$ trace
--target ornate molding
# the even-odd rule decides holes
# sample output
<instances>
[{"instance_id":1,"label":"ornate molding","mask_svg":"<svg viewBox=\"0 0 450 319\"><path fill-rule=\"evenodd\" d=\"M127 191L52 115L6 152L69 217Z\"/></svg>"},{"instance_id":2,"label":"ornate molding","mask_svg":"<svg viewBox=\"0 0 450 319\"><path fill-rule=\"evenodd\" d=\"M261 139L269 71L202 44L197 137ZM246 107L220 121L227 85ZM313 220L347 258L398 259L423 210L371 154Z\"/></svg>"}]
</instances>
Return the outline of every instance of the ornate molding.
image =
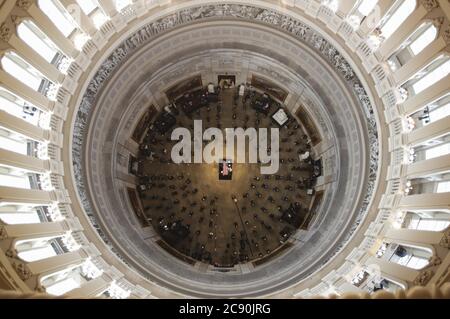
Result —
<instances>
[{"instance_id":1,"label":"ornate molding","mask_svg":"<svg viewBox=\"0 0 450 319\"><path fill-rule=\"evenodd\" d=\"M31 278L32 274L28 267L25 263L21 262L16 262L12 264L18 274L21 278L22 280L26 280L30 278Z\"/></svg>"},{"instance_id":2,"label":"ornate molding","mask_svg":"<svg viewBox=\"0 0 450 319\"><path fill-rule=\"evenodd\" d=\"M10 258L16 258L17 256L17 250L13 248L9 248L11 249L7 249L5 253L6 256Z\"/></svg>"},{"instance_id":3,"label":"ornate molding","mask_svg":"<svg viewBox=\"0 0 450 319\"><path fill-rule=\"evenodd\" d=\"M3 42L8 42L11 37L13 33L12 29L8 25L7 23L3 23L0 27L0 40L5 41Z\"/></svg>"},{"instance_id":4,"label":"ornate molding","mask_svg":"<svg viewBox=\"0 0 450 319\"><path fill-rule=\"evenodd\" d=\"M448 47L449 44L450 46L450 24L448 24L445 28L442 33L442 36Z\"/></svg>"},{"instance_id":5,"label":"ornate molding","mask_svg":"<svg viewBox=\"0 0 450 319\"><path fill-rule=\"evenodd\" d=\"M327 61L338 72L351 88L365 115L369 139L370 166L366 189L360 209L355 215L355 223L342 242L329 256L323 264L326 263L344 247L366 215L374 191L378 169L379 145L376 121L373 109L368 95L363 86L350 65L339 51L323 37L309 26L295 19L287 14L254 6L235 4L215 4L213 5L203 5L181 10L175 13L170 14L146 25L131 35L119 45L116 49L102 64L91 80L83 96L74 122L72 152L75 181L84 211L104 241L121 260L125 262L124 258L118 253L102 230L96 219L94 210L84 178L83 155L84 138L88 130L91 112L96 102L97 95L107 81L126 58L130 56L140 48L151 41L158 35L171 30L176 27L214 18L254 22L280 29L306 44Z\"/></svg>"},{"instance_id":6,"label":"ornate molding","mask_svg":"<svg viewBox=\"0 0 450 319\"><path fill-rule=\"evenodd\" d=\"M419 275L417 277L413 282L414 285L421 286L425 286L433 276L434 274L435 273L431 270L426 269L422 271L421 271Z\"/></svg>"},{"instance_id":7,"label":"ornate molding","mask_svg":"<svg viewBox=\"0 0 450 319\"><path fill-rule=\"evenodd\" d=\"M0 240L4 240L4 239L8 238L8 235L5 227L0 225Z\"/></svg>"},{"instance_id":8,"label":"ornate molding","mask_svg":"<svg viewBox=\"0 0 450 319\"><path fill-rule=\"evenodd\" d=\"M438 29L440 29L443 24L445 20L445 18L443 17L440 17L436 18L432 20L432 24Z\"/></svg>"},{"instance_id":9,"label":"ornate molding","mask_svg":"<svg viewBox=\"0 0 450 319\"><path fill-rule=\"evenodd\" d=\"M447 248L450 248L450 228L447 228L443 235L443 236L440 242L440 246Z\"/></svg>"},{"instance_id":10,"label":"ornate molding","mask_svg":"<svg viewBox=\"0 0 450 319\"><path fill-rule=\"evenodd\" d=\"M16 5L16 6L25 10L29 9L34 2L33 0L17 0Z\"/></svg>"},{"instance_id":11,"label":"ornate molding","mask_svg":"<svg viewBox=\"0 0 450 319\"><path fill-rule=\"evenodd\" d=\"M431 267L440 265L442 262L441 258L437 256L434 255L429 258L429 263L428 267Z\"/></svg>"},{"instance_id":12,"label":"ornate molding","mask_svg":"<svg viewBox=\"0 0 450 319\"><path fill-rule=\"evenodd\" d=\"M419 3L429 12L438 7L439 5L438 1L436 0L420 0L420 2Z\"/></svg>"}]
</instances>

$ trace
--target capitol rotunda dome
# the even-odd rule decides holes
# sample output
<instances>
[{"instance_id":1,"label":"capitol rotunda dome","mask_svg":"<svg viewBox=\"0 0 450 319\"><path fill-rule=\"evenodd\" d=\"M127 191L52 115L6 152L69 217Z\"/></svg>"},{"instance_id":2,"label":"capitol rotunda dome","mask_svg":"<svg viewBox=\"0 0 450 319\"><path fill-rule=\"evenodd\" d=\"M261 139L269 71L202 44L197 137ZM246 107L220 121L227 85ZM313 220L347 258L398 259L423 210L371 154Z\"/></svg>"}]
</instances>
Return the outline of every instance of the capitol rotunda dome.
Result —
<instances>
[{"instance_id":1,"label":"capitol rotunda dome","mask_svg":"<svg viewBox=\"0 0 450 319\"><path fill-rule=\"evenodd\" d=\"M55 296L125 298L303 298L351 293L370 295L378 291L396 293L416 286L441 288L449 281L450 191L450 56L450 7L446 0L273 0L241 1L173 0L0 0L0 289L22 293L45 293ZM255 133L254 138L237 138L229 150L228 134ZM206 156L214 144L214 161L208 161ZM239 147L246 146L242 158Z\"/></svg>"}]
</instances>

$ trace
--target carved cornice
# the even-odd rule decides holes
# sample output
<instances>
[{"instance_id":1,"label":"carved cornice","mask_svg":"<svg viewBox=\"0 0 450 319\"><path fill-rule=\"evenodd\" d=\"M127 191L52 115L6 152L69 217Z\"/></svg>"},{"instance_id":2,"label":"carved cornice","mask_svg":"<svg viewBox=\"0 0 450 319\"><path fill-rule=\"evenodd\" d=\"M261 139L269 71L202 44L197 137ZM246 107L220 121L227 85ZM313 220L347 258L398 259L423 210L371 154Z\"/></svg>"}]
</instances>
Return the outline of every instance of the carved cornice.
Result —
<instances>
[{"instance_id":1,"label":"carved cornice","mask_svg":"<svg viewBox=\"0 0 450 319\"><path fill-rule=\"evenodd\" d=\"M32 274L28 267L25 263L21 262L14 262L13 265L14 268L22 280L26 280L30 278L31 278Z\"/></svg>"},{"instance_id":2,"label":"carved cornice","mask_svg":"<svg viewBox=\"0 0 450 319\"><path fill-rule=\"evenodd\" d=\"M438 1L436 0L420 0L420 2L419 3L429 12L438 7L439 5Z\"/></svg>"},{"instance_id":3,"label":"carved cornice","mask_svg":"<svg viewBox=\"0 0 450 319\"><path fill-rule=\"evenodd\" d=\"M414 285L421 286L425 286L433 276L434 275L434 271L428 269L424 269L426 270L421 271L419 275L417 277L413 282Z\"/></svg>"},{"instance_id":4,"label":"carved cornice","mask_svg":"<svg viewBox=\"0 0 450 319\"><path fill-rule=\"evenodd\" d=\"M443 235L443 236L440 242L440 246L447 248L450 248L450 229L448 228L447 228Z\"/></svg>"},{"instance_id":5,"label":"carved cornice","mask_svg":"<svg viewBox=\"0 0 450 319\"><path fill-rule=\"evenodd\" d=\"M442 32L442 36L448 47L450 44L450 24L447 24L447 25L443 31Z\"/></svg>"},{"instance_id":6,"label":"carved cornice","mask_svg":"<svg viewBox=\"0 0 450 319\"><path fill-rule=\"evenodd\" d=\"M25 10L29 9L34 2L34 0L17 0L16 5L18 7Z\"/></svg>"},{"instance_id":7,"label":"carved cornice","mask_svg":"<svg viewBox=\"0 0 450 319\"><path fill-rule=\"evenodd\" d=\"M438 29L440 29L443 24L445 20L445 18L443 17L440 17L433 19L432 22L434 26Z\"/></svg>"},{"instance_id":8,"label":"carved cornice","mask_svg":"<svg viewBox=\"0 0 450 319\"><path fill-rule=\"evenodd\" d=\"M8 235L5 227L0 225L0 240L4 240L4 239L8 238Z\"/></svg>"},{"instance_id":9,"label":"carved cornice","mask_svg":"<svg viewBox=\"0 0 450 319\"><path fill-rule=\"evenodd\" d=\"M437 256L434 255L429 258L429 267L437 266L441 264L442 262L441 258Z\"/></svg>"},{"instance_id":10,"label":"carved cornice","mask_svg":"<svg viewBox=\"0 0 450 319\"><path fill-rule=\"evenodd\" d=\"M15 26L18 26L20 23L29 18L30 17L25 16L15 15L11 15L11 19Z\"/></svg>"},{"instance_id":11,"label":"carved cornice","mask_svg":"<svg viewBox=\"0 0 450 319\"><path fill-rule=\"evenodd\" d=\"M3 42L8 42L11 37L13 33L13 31L9 25L5 22L6 23L1 24L0 29L0 40L5 41Z\"/></svg>"},{"instance_id":12,"label":"carved cornice","mask_svg":"<svg viewBox=\"0 0 450 319\"><path fill-rule=\"evenodd\" d=\"M17 250L13 248L9 248L11 249L7 249L5 253L6 256L10 258L16 258L17 256Z\"/></svg>"}]
</instances>

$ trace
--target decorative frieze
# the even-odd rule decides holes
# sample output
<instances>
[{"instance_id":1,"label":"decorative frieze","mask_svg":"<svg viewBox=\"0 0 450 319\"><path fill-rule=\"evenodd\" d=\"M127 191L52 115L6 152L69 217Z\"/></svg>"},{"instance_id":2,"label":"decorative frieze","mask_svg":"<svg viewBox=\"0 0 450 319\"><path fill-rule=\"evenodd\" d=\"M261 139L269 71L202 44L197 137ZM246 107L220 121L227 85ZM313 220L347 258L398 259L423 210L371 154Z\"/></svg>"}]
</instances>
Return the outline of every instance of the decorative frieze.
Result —
<instances>
[{"instance_id":1,"label":"decorative frieze","mask_svg":"<svg viewBox=\"0 0 450 319\"><path fill-rule=\"evenodd\" d=\"M438 0L420 0L419 4L420 3L429 13L431 11L439 6Z\"/></svg>"}]
</instances>

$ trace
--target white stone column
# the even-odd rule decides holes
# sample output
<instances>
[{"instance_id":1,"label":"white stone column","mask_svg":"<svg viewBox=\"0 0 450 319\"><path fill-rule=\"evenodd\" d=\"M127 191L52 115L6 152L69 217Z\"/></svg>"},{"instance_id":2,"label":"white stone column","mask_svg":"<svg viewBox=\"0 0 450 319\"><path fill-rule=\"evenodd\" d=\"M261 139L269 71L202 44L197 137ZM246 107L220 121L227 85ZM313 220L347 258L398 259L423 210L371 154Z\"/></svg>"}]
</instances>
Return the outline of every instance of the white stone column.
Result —
<instances>
[{"instance_id":1,"label":"white stone column","mask_svg":"<svg viewBox=\"0 0 450 319\"><path fill-rule=\"evenodd\" d=\"M54 102L50 101L47 97L40 93L34 90L11 75L0 68L0 84L10 91L14 93L33 104L45 111L53 111L54 106Z\"/></svg>"},{"instance_id":2,"label":"white stone column","mask_svg":"<svg viewBox=\"0 0 450 319\"><path fill-rule=\"evenodd\" d=\"M46 35L52 40L65 55L72 58L76 58L78 52L75 48L73 43L69 39L65 37L53 23L40 9L37 5L37 3L33 3L27 8L27 11L33 19L35 23L41 30L45 30Z\"/></svg>"},{"instance_id":3,"label":"white stone column","mask_svg":"<svg viewBox=\"0 0 450 319\"><path fill-rule=\"evenodd\" d=\"M71 252L59 255L28 263L26 263L26 268L29 272L28 276L38 275L42 276L51 274L59 271L76 267L82 264L86 260L87 256L82 250L77 250L79 251Z\"/></svg>"},{"instance_id":4,"label":"white stone column","mask_svg":"<svg viewBox=\"0 0 450 319\"><path fill-rule=\"evenodd\" d=\"M383 18L392 6L393 6L394 2L391 0L379 0L376 7L374 9L369 15L363 22L357 32L359 34L363 36L366 35L370 34L378 25L376 23L376 18Z\"/></svg>"},{"instance_id":5,"label":"white stone column","mask_svg":"<svg viewBox=\"0 0 450 319\"><path fill-rule=\"evenodd\" d=\"M44 205L50 205L55 201L51 193L51 192L41 190L33 189L28 189L16 188L12 187L0 186L0 205L7 203L39 204Z\"/></svg>"},{"instance_id":6,"label":"white stone column","mask_svg":"<svg viewBox=\"0 0 450 319\"><path fill-rule=\"evenodd\" d=\"M10 39L9 38L9 43L20 55L23 58L35 68L40 72L49 80L54 83L62 83L64 76L56 67L48 62L28 45L24 41L14 34L13 33Z\"/></svg>"},{"instance_id":7,"label":"white stone column","mask_svg":"<svg viewBox=\"0 0 450 319\"><path fill-rule=\"evenodd\" d=\"M32 172L39 173L52 172L50 173L61 174L62 172L62 163L54 161L48 160L43 160L33 157L25 155L2 149L0 149L0 164L8 166L20 168Z\"/></svg>"},{"instance_id":8,"label":"white stone column","mask_svg":"<svg viewBox=\"0 0 450 319\"><path fill-rule=\"evenodd\" d=\"M444 155L439 157L421 161L406 166L406 177L410 179L424 177L436 174L443 173L450 171L450 154L448 155Z\"/></svg>"},{"instance_id":9,"label":"white stone column","mask_svg":"<svg viewBox=\"0 0 450 319\"><path fill-rule=\"evenodd\" d=\"M0 239L19 239L23 240L28 239L34 239L48 237L54 237L63 236L66 232L70 231L70 227L68 222L63 221L61 222L50 222L42 223L26 224L22 224L6 225L0 226Z\"/></svg>"},{"instance_id":10,"label":"white stone column","mask_svg":"<svg viewBox=\"0 0 450 319\"><path fill-rule=\"evenodd\" d=\"M94 24L90 18L86 15L78 4L77 1L73 0L59 0L61 3L71 15L78 24L81 30L87 34L92 35L97 31L97 30Z\"/></svg>"},{"instance_id":11,"label":"white stone column","mask_svg":"<svg viewBox=\"0 0 450 319\"><path fill-rule=\"evenodd\" d=\"M408 98L402 105L399 105L399 110L402 115L410 115L416 112L426 106L426 105L435 101L446 94L450 92L450 75L447 76L418 94Z\"/></svg>"},{"instance_id":12,"label":"white stone column","mask_svg":"<svg viewBox=\"0 0 450 319\"><path fill-rule=\"evenodd\" d=\"M34 125L22 119L8 113L6 111L0 110L0 122L4 127L13 131L24 135L35 141L43 142L46 141L49 136L50 135L48 131Z\"/></svg>"},{"instance_id":13,"label":"white stone column","mask_svg":"<svg viewBox=\"0 0 450 319\"><path fill-rule=\"evenodd\" d=\"M429 44L425 49L415 56L400 68L393 73L393 77L397 86L402 85L410 79L425 66L429 64L441 54L445 53L445 49L448 44L441 35L436 40Z\"/></svg>"},{"instance_id":14,"label":"white stone column","mask_svg":"<svg viewBox=\"0 0 450 319\"><path fill-rule=\"evenodd\" d=\"M405 144L412 146L419 145L427 141L438 138L442 136L447 134L450 130L450 115L435 122L434 122L427 125L414 130L406 135Z\"/></svg>"},{"instance_id":15,"label":"white stone column","mask_svg":"<svg viewBox=\"0 0 450 319\"><path fill-rule=\"evenodd\" d=\"M396 229L390 228L386 233L384 238L390 242L394 242L400 244L404 243L414 245L418 244L427 245L439 244L443 236L443 232L427 231L423 230L407 229Z\"/></svg>"},{"instance_id":16,"label":"white stone column","mask_svg":"<svg viewBox=\"0 0 450 319\"><path fill-rule=\"evenodd\" d=\"M418 211L443 210L450 211L450 193L429 193L427 194L419 194L415 195L403 196L400 200L397 208L401 210Z\"/></svg>"},{"instance_id":17,"label":"white stone column","mask_svg":"<svg viewBox=\"0 0 450 319\"><path fill-rule=\"evenodd\" d=\"M423 21L423 19L429 12L423 5L419 5L416 10L412 12L409 16L393 34L385 41L381 45L377 53L383 61L385 60L397 50L402 43L418 28Z\"/></svg>"}]
</instances>

